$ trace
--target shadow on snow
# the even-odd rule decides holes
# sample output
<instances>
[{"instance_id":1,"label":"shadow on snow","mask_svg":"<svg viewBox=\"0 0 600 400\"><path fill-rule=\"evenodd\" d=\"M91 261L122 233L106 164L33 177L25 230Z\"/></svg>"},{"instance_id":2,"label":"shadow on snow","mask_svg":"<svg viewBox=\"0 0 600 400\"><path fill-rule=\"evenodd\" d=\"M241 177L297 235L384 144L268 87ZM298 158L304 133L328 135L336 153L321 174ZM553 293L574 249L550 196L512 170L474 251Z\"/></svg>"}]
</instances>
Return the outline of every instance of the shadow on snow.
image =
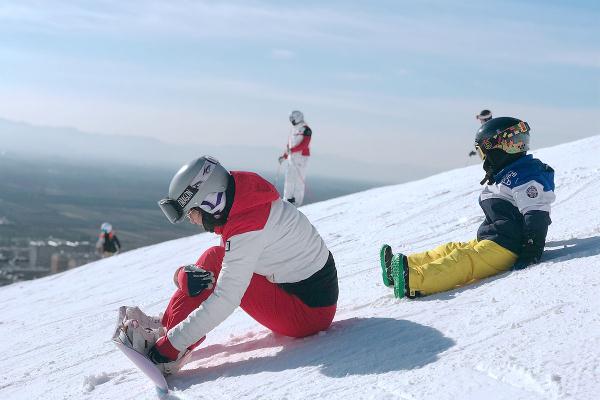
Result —
<instances>
[{"instance_id":1,"label":"shadow on snow","mask_svg":"<svg viewBox=\"0 0 600 400\"><path fill-rule=\"evenodd\" d=\"M542 262L549 262L554 263L566 261L571 259L589 257L600 254L600 237L596 236L597 237L581 238L576 238L565 240L549 242L546 243L546 249L542 257Z\"/></svg>"},{"instance_id":2,"label":"shadow on snow","mask_svg":"<svg viewBox=\"0 0 600 400\"><path fill-rule=\"evenodd\" d=\"M383 373L392 371L417 369L437 360L439 354L450 348L456 343L436 329L410 321L390 318L352 318L342 321L335 321L325 335L317 335L302 339L295 339L273 334L232 345L214 345L195 351L190 362L205 359L221 353L229 354L240 353L272 348L280 349L274 354L264 355L205 367L201 366L191 370L184 370L169 380L180 389L185 389L196 384L217 379L224 376L231 377L256 374L264 371L277 372L310 366L316 366L323 375L330 377L345 377L349 375L363 375Z\"/></svg>"}]
</instances>

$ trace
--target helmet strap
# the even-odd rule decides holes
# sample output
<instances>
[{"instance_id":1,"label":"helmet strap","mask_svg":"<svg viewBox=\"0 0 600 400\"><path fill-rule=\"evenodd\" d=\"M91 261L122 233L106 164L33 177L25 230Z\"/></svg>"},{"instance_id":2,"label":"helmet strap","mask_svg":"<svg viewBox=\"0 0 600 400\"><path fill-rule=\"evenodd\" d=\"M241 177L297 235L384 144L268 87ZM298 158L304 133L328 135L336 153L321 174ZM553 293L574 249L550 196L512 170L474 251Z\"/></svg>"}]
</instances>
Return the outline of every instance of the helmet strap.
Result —
<instances>
[{"instance_id":1,"label":"helmet strap","mask_svg":"<svg viewBox=\"0 0 600 400\"><path fill-rule=\"evenodd\" d=\"M491 171L488 171L484 177L482 181L480 181L480 185L489 184L495 184L494 175Z\"/></svg>"},{"instance_id":2,"label":"helmet strap","mask_svg":"<svg viewBox=\"0 0 600 400\"><path fill-rule=\"evenodd\" d=\"M203 210L201 210L202 218L202 224L205 230L209 232L214 232L215 227L220 226L225 224L226 220L226 218L218 218L218 217Z\"/></svg>"},{"instance_id":3,"label":"helmet strap","mask_svg":"<svg viewBox=\"0 0 600 400\"><path fill-rule=\"evenodd\" d=\"M482 185L486 183L489 184L494 184L495 182L494 176L501 171L507 166L511 164L527 154L525 152L512 154L506 153L501 150L494 149L486 152L486 157L483 164L483 168L486 173L485 178L479 183Z\"/></svg>"},{"instance_id":4,"label":"helmet strap","mask_svg":"<svg viewBox=\"0 0 600 400\"><path fill-rule=\"evenodd\" d=\"M230 210L232 209L235 193L235 182L233 176L229 175L227 188L225 194L225 200L226 202L225 207L220 213L211 214L200 208L202 216L202 221L204 229L209 232L214 232L216 227L223 226L227 222Z\"/></svg>"},{"instance_id":5,"label":"helmet strap","mask_svg":"<svg viewBox=\"0 0 600 400\"><path fill-rule=\"evenodd\" d=\"M486 173L482 181L480 181L480 185L489 184L493 184L495 183L494 176L495 174L494 167L491 162L489 157L486 156L486 159L485 159L483 164L483 168Z\"/></svg>"}]
</instances>

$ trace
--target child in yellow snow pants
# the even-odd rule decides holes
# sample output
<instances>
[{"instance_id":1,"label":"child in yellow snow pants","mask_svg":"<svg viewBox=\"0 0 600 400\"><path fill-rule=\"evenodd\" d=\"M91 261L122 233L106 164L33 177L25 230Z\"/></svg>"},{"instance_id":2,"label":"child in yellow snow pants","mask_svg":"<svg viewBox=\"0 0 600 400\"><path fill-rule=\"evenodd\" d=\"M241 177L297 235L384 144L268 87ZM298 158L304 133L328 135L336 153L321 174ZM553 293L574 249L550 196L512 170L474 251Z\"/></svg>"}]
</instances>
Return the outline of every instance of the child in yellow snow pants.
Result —
<instances>
[{"instance_id":1,"label":"child in yellow snow pants","mask_svg":"<svg viewBox=\"0 0 600 400\"><path fill-rule=\"evenodd\" d=\"M441 245L431 250L406 256L406 260L400 260L407 263L408 277L408 297L431 294L449 290L502 272L510 269L517 259L516 254L489 240L472 240L468 242L452 242Z\"/></svg>"},{"instance_id":2,"label":"child in yellow snow pants","mask_svg":"<svg viewBox=\"0 0 600 400\"><path fill-rule=\"evenodd\" d=\"M386 286L394 288L396 298L427 295L452 289L511 269L521 269L539 262L543 253L548 227L551 223L550 214L551 203L555 200L554 169L528 154L530 127L525 121L510 117L491 118L483 124L476 134L475 147L483 162L483 168L486 174L481 183L484 187L478 201L485 217L477 232L477 239L467 242L451 242L428 251L407 256L401 253L394 254L390 246L386 244L380 249L380 261L383 281Z\"/></svg>"}]
</instances>

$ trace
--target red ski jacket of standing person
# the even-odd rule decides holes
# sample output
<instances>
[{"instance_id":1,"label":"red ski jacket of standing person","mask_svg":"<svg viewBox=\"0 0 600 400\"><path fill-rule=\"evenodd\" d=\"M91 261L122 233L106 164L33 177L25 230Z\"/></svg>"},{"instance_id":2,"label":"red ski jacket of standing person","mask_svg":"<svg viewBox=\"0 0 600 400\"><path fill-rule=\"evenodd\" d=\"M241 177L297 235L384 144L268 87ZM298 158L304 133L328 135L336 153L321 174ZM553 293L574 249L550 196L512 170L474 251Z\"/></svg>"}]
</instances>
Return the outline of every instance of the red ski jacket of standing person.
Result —
<instances>
[{"instance_id":1,"label":"red ski jacket of standing person","mask_svg":"<svg viewBox=\"0 0 600 400\"><path fill-rule=\"evenodd\" d=\"M312 135L312 131L310 127L304 123L302 123L293 127L288 143L289 153L294 154L299 154L303 156L310 156L310 143ZM286 158L290 155L286 152L283 157Z\"/></svg>"}]
</instances>

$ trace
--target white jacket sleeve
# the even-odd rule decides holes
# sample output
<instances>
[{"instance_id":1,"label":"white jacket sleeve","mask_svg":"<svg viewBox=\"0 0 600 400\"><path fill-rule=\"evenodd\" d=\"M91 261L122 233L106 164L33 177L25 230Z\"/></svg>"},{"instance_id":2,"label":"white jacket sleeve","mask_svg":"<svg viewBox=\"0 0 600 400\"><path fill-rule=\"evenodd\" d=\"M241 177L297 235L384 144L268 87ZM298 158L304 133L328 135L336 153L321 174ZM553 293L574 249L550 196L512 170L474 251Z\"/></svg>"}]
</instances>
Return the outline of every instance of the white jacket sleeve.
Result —
<instances>
[{"instance_id":1,"label":"white jacket sleeve","mask_svg":"<svg viewBox=\"0 0 600 400\"><path fill-rule=\"evenodd\" d=\"M544 191L543 185L534 180L532 180L524 184L516 187L512 189L512 193L516 206L523 215L530 211L543 211L550 212L551 206L555 199L555 195L553 191Z\"/></svg>"},{"instance_id":2,"label":"white jacket sleeve","mask_svg":"<svg viewBox=\"0 0 600 400\"><path fill-rule=\"evenodd\" d=\"M238 307L256 268L257 261L264 248L261 231L254 231L230 237L226 246L226 250L221 271L213 293L204 301L200 307L193 312L184 320L168 331L167 335L170 342L177 350L182 351L199 340L222 322Z\"/></svg>"}]
</instances>

